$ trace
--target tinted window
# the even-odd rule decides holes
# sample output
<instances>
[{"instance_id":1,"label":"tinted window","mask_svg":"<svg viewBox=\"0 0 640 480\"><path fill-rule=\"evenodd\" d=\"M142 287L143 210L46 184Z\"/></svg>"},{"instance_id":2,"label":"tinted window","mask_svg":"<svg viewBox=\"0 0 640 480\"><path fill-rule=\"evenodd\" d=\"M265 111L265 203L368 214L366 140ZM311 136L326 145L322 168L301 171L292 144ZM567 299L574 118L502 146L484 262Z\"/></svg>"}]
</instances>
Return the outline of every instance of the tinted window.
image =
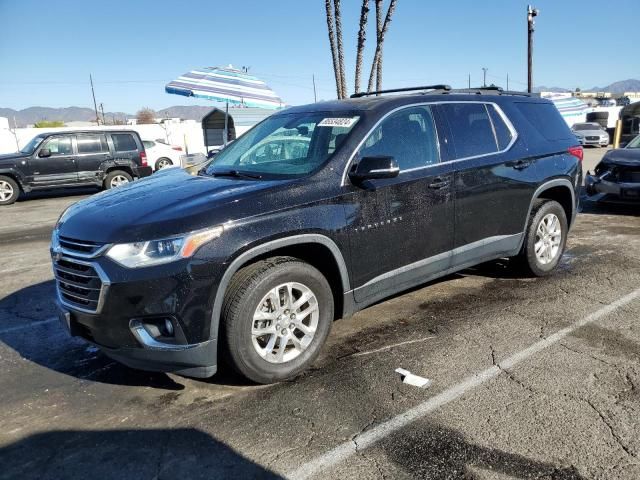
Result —
<instances>
[{"instance_id":1,"label":"tinted window","mask_svg":"<svg viewBox=\"0 0 640 480\"><path fill-rule=\"evenodd\" d=\"M456 158L463 158L498 152L497 144L489 114L485 104L473 103L455 103L453 104L443 104L443 109L448 119L451 129L456 151Z\"/></svg>"},{"instance_id":2,"label":"tinted window","mask_svg":"<svg viewBox=\"0 0 640 480\"><path fill-rule=\"evenodd\" d=\"M494 105L487 105L488 112L489 112L494 129L497 141L499 150L504 150L508 146L511 141L513 136L507 125L501 115L499 114Z\"/></svg>"},{"instance_id":3,"label":"tinted window","mask_svg":"<svg viewBox=\"0 0 640 480\"><path fill-rule=\"evenodd\" d=\"M67 136L61 136L49 139L43 148L50 149L51 156L62 155L71 155L72 153L71 137Z\"/></svg>"},{"instance_id":4,"label":"tinted window","mask_svg":"<svg viewBox=\"0 0 640 480\"><path fill-rule=\"evenodd\" d=\"M530 124L547 140L558 140L574 137L566 123L555 106L551 103L515 102L516 107Z\"/></svg>"},{"instance_id":5,"label":"tinted window","mask_svg":"<svg viewBox=\"0 0 640 480\"><path fill-rule=\"evenodd\" d=\"M393 156L401 170L405 170L433 164L439 161L437 134L430 108L425 106L407 108L392 114L381 123L370 135L359 152L360 158L368 156Z\"/></svg>"},{"instance_id":6,"label":"tinted window","mask_svg":"<svg viewBox=\"0 0 640 480\"><path fill-rule=\"evenodd\" d=\"M115 151L128 151L137 150L137 145L134 138L132 134L113 134L111 135L114 145Z\"/></svg>"},{"instance_id":7,"label":"tinted window","mask_svg":"<svg viewBox=\"0 0 640 480\"><path fill-rule=\"evenodd\" d=\"M79 154L108 152L108 148L106 140L104 135L77 135L77 148Z\"/></svg>"}]
</instances>

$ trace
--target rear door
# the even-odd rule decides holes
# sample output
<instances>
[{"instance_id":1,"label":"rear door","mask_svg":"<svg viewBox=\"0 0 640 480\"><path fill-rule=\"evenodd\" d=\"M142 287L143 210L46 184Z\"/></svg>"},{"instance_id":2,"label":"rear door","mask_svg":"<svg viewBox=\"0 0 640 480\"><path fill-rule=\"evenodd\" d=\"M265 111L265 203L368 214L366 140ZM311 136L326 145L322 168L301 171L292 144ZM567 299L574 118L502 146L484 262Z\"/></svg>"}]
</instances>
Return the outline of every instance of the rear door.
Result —
<instances>
[{"instance_id":1,"label":"rear door","mask_svg":"<svg viewBox=\"0 0 640 480\"><path fill-rule=\"evenodd\" d=\"M359 206L348 220L350 224L351 247L356 302L370 303L391 293L408 288L425 280L429 275L446 269L449 265L449 254L453 240L453 200L451 192L453 180L451 165L440 163L440 147L433 111L428 105L406 107L388 116L374 129L356 154L355 161L367 156L393 156L401 170L397 178L370 180L367 185L353 186L354 204Z\"/></svg>"},{"instance_id":2,"label":"rear door","mask_svg":"<svg viewBox=\"0 0 640 480\"><path fill-rule=\"evenodd\" d=\"M477 262L517 249L520 243L524 224L533 193L537 185L536 164L535 159L527 158L526 147L518 139L516 130L498 105L490 102L450 102L442 105L442 110L447 118L453 143L455 174L455 216L454 265L459 266Z\"/></svg>"},{"instance_id":3,"label":"rear door","mask_svg":"<svg viewBox=\"0 0 640 480\"><path fill-rule=\"evenodd\" d=\"M141 141L139 146L136 140L137 134L126 132L110 133L113 146L113 156L115 161L126 161L130 162L134 165L141 165L140 152L143 147Z\"/></svg>"},{"instance_id":4,"label":"rear door","mask_svg":"<svg viewBox=\"0 0 640 480\"><path fill-rule=\"evenodd\" d=\"M111 158L105 134L103 133L78 133L76 137L77 163L78 177L79 183L100 182L100 165Z\"/></svg>"},{"instance_id":5,"label":"rear door","mask_svg":"<svg viewBox=\"0 0 640 480\"><path fill-rule=\"evenodd\" d=\"M77 183L76 163L72 140L74 135L66 134L60 134L48 138L40 146L29 161L30 171L34 187L55 186ZM51 156L45 157L41 156L43 150L49 150Z\"/></svg>"}]
</instances>

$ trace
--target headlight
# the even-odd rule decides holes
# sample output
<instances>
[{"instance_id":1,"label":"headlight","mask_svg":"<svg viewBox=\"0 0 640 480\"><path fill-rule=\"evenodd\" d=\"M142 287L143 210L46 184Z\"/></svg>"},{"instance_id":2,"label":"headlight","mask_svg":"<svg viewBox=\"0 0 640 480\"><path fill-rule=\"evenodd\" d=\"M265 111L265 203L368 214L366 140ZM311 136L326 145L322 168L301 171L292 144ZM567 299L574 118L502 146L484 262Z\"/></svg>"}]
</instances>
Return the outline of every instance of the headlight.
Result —
<instances>
[{"instance_id":1,"label":"headlight","mask_svg":"<svg viewBox=\"0 0 640 480\"><path fill-rule=\"evenodd\" d=\"M219 237L223 231L223 226L197 231L183 236L149 241L113 245L108 251L106 255L121 265L130 268L137 268L168 263L183 258L190 258L204 243Z\"/></svg>"}]
</instances>

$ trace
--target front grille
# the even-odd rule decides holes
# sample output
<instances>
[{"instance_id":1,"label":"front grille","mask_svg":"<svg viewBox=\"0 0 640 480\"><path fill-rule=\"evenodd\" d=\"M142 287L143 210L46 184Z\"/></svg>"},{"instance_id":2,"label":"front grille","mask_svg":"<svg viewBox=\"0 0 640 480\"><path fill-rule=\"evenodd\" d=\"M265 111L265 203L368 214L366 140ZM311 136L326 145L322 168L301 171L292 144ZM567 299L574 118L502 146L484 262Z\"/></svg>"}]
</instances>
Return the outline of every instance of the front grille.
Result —
<instances>
[{"instance_id":1,"label":"front grille","mask_svg":"<svg viewBox=\"0 0 640 480\"><path fill-rule=\"evenodd\" d=\"M58 291L62 301L71 307L75 307L85 311L94 313L98 310L100 303L103 287L102 280L93 266L84 262L79 262L70 258L64 257L54 262L54 269Z\"/></svg>"},{"instance_id":2,"label":"front grille","mask_svg":"<svg viewBox=\"0 0 640 480\"><path fill-rule=\"evenodd\" d=\"M62 248L69 253L78 255L84 257L91 257L96 256L104 248L105 244L101 243L74 239L68 237L60 236L58 240Z\"/></svg>"},{"instance_id":3,"label":"front grille","mask_svg":"<svg viewBox=\"0 0 640 480\"><path fill-rule=\"evenodd\" d=\"M629 183L640 183L640 170L636 171L632 170L621 169L619 175L619 181Z\"/></svg>"},{"instance_id":4,"label":"front grille","mask_svg":"<svg viewBox=\"0 0 640 480\"><path fill-rule=\"evenodd\" d=\"M599 137L597 136L586 136L586 140L591 141L598 141L599 139Z\"/></svg>"}]
</instances>

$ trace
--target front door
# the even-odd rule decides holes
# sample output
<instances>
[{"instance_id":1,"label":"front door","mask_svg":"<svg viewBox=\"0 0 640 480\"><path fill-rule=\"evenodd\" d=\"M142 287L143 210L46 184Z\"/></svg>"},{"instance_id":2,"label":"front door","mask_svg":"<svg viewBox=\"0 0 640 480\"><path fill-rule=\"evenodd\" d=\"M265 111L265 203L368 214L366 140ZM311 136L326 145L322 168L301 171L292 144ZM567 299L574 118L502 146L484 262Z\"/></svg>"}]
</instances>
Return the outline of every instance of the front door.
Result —
<instances>
[{"instance_id":1,"label":"front door","mask_svg":"<svg viewBox=\"0 0 640 480\"><path fill-rule=\"evenodd\" d=\"M77 176L75 158L72 143L72 135L57 135L48 138L39 148L29 161L30 172L33 186L36 187L70 185L77 183ZM48 150L49 156L45 155Z\"/></svg>"},{"instance_id":2,"label":"front door","mask_svg":"<svg viewBox=\"0 0 640 480\"><path fill-rule=\"evenodd\" d=\"M100 180L99 175L101 173L100 166L102 163L110 158L110 153L106 138L104 134L79 134L76 136L77 148L77 163L78 181L81 183L94 183Z\"/></svg>"},{"instance_id":3,"label":"front door","mask_svg":"<svg viewBox=\"0 0 640 480\"><path fill-rule=\"evenodd\" d=\"M451 193L453 178L450 164L440 164L439 140L431 106L422 105L407 107L390 115L372 132L357 153L354 161L367 156L393 156L401 170L397 178L390 179L370 180L361 185L347 185L352 191L351 209L346 213L350 230L353 284L355 288L354 296L357 302L369 303L428 280L432 276L448 268L453 239L453 201Z\"/></svg>"}]
</instances>

